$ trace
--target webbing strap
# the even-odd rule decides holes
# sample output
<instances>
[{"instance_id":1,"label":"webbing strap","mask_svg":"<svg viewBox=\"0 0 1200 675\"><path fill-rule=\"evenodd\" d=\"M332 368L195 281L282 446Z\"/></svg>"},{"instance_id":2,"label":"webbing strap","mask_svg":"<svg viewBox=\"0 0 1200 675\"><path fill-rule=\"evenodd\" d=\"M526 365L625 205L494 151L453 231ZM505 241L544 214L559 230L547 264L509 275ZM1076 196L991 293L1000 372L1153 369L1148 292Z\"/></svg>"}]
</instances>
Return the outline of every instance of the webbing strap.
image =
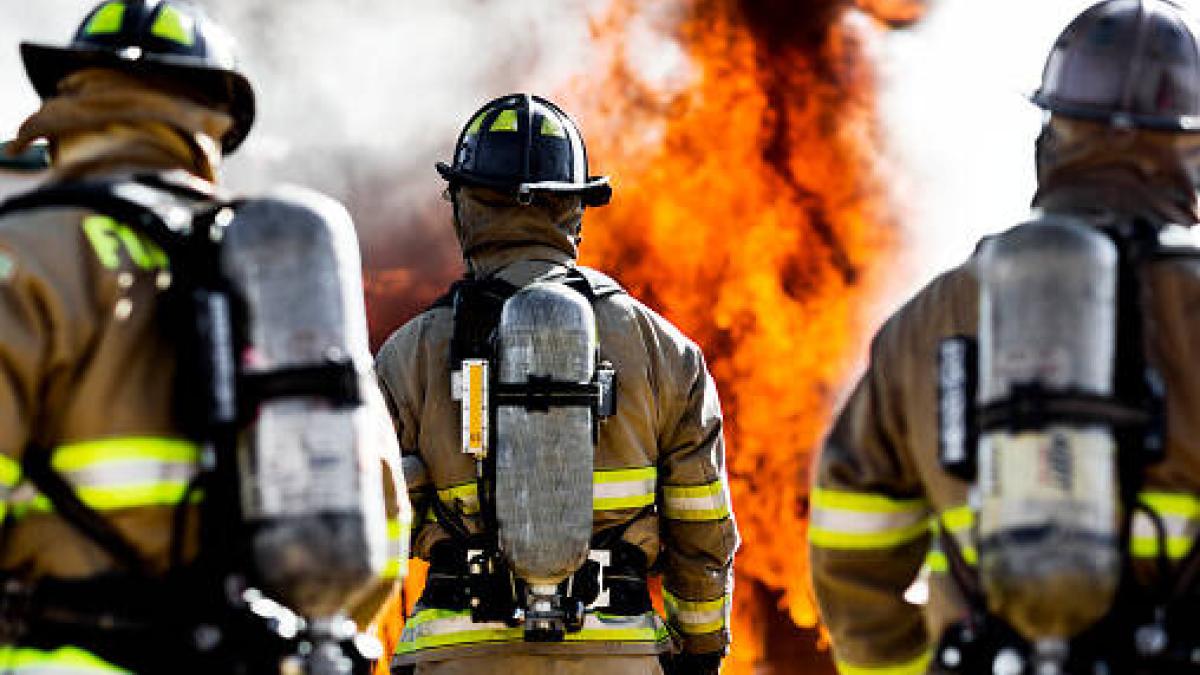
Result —
<instances>
[{"instance_id":1,"label":"webbing strap","mask_svg":"<svg viewBox=\"0 0 1200 675\"><path fill-rule=\"evenodd\" d=\"M59 515L84 535L91 539L131 573L147 577L149 566L142 556L125 537L118 532L111 522L83 502L63 476L51 466L51 452L45 449L31 446L23 453L22 466L24 475L51 503Z\"/></svg>"}]
</instances>

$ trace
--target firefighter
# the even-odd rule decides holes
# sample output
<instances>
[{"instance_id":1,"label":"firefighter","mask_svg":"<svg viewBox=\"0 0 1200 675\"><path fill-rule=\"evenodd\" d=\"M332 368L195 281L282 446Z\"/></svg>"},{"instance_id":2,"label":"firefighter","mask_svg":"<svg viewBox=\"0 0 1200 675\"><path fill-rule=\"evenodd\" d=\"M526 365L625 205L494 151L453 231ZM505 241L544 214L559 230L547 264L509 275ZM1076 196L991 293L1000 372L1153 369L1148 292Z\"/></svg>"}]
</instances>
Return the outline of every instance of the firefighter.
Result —
<instances>
[{"instance_id":1,"label":"firefighter","mask_svg":"<svg viewBox=\"0 0 1200 675\"><path fill-rule=\"evenodd\" d=\"M732 558L739 541L728 498L721 413L714 384L698 346L606 276L576 264L584 207L606 205L611 193L607 177L589 177L583 140L573 121L553 103L537 96L512 94L485 104L466 124L450 166L439 162L468 273L444 298L395 332L378 353L375 365L395 422L415 515L414 554L431 563L426 588L405 629L393 664L422 673L659 673L662 666L674 673L717 673L728 645ZM533 445L557 394L544 388L541 412L513 404L500 410L493 426L496 464L473 457L462 430L475 419L450 386L470 374L456 373L473 346L503 349L520 313L514 298L527 297L544 282L565 284L587 300L567 313L594 321L600 359L615 382L615 408L594 421L598 440L585 439L587 475L560 475L529 463L506 468L505 450L520 432ZM563 481L580 481L569 501L582 504L586 516L582 552L603 563L582 565L560 588L588 607L579 624L551 637L530 633L519 618L536 610L519 589L530 586L512 570L515 553L508 549L491 576L481 580L475 564L495 551L498 534L511 542L520 533L505 533L506 503L539 498ZM668 621L665 627L651 607L646 581L660 572ZM564 537L572 535L561 512L541 512L528 527L557 527ZM502 493L526 474L538 477L523 495ZM500 365L515 363L529 354L503 351ZM497 398L517 386L493 379ZM682 650L671 658L673 636ZM557 548L562 542L545 541L541 548Z\"/></svg>"},{"instance_id":2,"label":"firefighter","mask_svg":"<svg viewBox=\"0 0 1200 675\"><path fill-rule=\"evenodd\" d=\"M1188 229L1200 220L1200 30L1182 7L1166 0L1103 0L1078 16L1055 43L1033 101L1049 113L1036 145L1037 188L1033 221L984 242L964 264L937 277L887 321L872 341L869 365L837 418L817 462L810 499L812 579L839 669L843 673L995 672L999 673L1194 672L1194 566L1185 560L1200 529L1200 445L1197 441L1196 314L1190 302L1200 291L1200 272ZM1100 576L1083 590L1070 575L1042 590L1054 599L1043 617L1024 615L1005 602L1043 580L1045 558L1026 559L1026 566L997 567L994 562L1091 513L1095 530L1059 542L1063 551L1094 550L1067 562L1082 573ZM1097 248L1077 272L1108 277L1101 283L1061 274L1078 260L1064 254L1031 259L1001 270L994 265L1022 244L1047 235ZM1024 304L1006 304L1003 284L1057 276L1068 283L1039 287L1048 298L1077 296L1054 304L1027 295ZM992 352L1006 341L1049 335L1063 325L1075 326L1063 343L1034 342L1019 352ZM1000 330L1040 305L1054 313L1009 335ZM905 600L918 575L927 575L928 601L923 607ZM1043 492L1006 513L988 511L1008 496L1029 494L1032 488ZM1011 380L1012 398L984 408L998 388L996 375ZM1154 409L1165 404L1165 445L1156 440ZM1097 302L1103 311L1082 329L1073 323ZM1040 618L1077 623L1065 630L1035 626ZM946 448L980 453L974 468ZM1091 371L1102 373L1095 385L1083 386L1072 380ZM956 360L976 343L979 363ZM1024 526L995 536L1005 520ZM980 377L978 396L962 380ZM1011 587L999 588L998 575L1010 575ZM1047 503L1072 507L1044 514ZM1055 492L1066 485L1080 488L1071 495ZM986 443L963 442L974 434Z\"/></svg>"},{"instance_id":3,"label":"firefighter","mask_svg":"<svg viewBox=\"0 0 1200 675\"><path fill-rule=\"evenodd\" d=\"M215 264L199 270L168 247L194 231L188 218L227 204L216 185L223 158L243 144L256 114L250 82L235 68L230 37L195 7L175 0L110 0L89 11L68 47L22 44L24 64L43 105L25 121L11 149L14 155L48 140L51 165L47 185L0 207L0 487L3 530L0 536L0 673L277 672L297 616L268 598L241 593L247 577L222 568L202 569L200 562L230 559L204 542L243 531L235 521L207 521L209 513L238 514L236 497L217 503L230 481L208 481L214 466L229 465L224 446L218 459L193 431L196 415L181 402L197 402L213 393L180 383L181 373L209 356L175 341L200 320L178 310L195 297L182 292L185 275L215 275ZM397 555L386 578L361 591L349 612L364 625L393 585L403 560ZM388 513L398 520L402 505L393 491ZM384 531L381 495L377 533ZM376 419L387 428L380 400Z\"/></svg>"}]
</instances>

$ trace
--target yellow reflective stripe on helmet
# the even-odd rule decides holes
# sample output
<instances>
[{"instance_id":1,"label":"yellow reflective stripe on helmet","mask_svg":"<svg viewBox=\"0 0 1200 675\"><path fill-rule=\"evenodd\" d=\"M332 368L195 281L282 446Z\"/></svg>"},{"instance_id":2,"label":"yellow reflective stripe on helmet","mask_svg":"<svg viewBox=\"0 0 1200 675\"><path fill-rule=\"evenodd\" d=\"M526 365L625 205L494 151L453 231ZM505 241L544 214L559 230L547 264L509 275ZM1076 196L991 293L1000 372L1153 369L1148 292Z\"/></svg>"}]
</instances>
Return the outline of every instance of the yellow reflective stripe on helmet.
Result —
<instances>
[{"instance_id":1,"label":"yellow reflective stripe on helmet","mask_svg":"<svg viewBox=\"0 0 1200 675\"><path fill-rule=\"evenodd\" d=\"M483 122L489 110L485 109L477 114L468 125L465 135L473 135L479 133L482 127Z\"/></svg>"},{"instance_id":2,"label":"yellow reflective stripe on helmet","mask_svg":"<svg viewBox=\"0 0 1200 675\"><path fill-rule=\"evenodd\" d=\"M43 650L25 647L3 646L0 649L0 671L9 675L84 675L107 674L125 674L131 672L108 663L90 652L69 645L52 650Z\"/></svg>"},{"instance_id":3,"label":"yellow reflective stripe on helmet","mask_svg":"<svg viewBox=\"0 0 1200 675\"><path fill-rule=\"evenodd\" d=\"M490 126L489 130L495 132L514 132L518 131L518 115L516 110L512 109L508 109L500 112L495 118Z\"/></svg>"},{"instance_id":4,"label":"yellow reflective stripe on helmet","mask_svg":"<svg viewBox=\"0 0 1200 675\"><path fill-rule=\"evenodd\" d=\"M1200 497L1189 493L1157 491L1144 491L1139 496L1139 501L1156 513L1161 521L1166 539L1167 557L1174 559L1184 558L1191 549L1200 525ZM1135 511L1133 518L1133 528L1130 554L1139 558L1156 558L1160 549L1158 531L1149 515L1141 511Z\"/></svg>"},{"instance_id":5,"label":"yellow reflective stripe on helmet","mask_svg":"<svg viewBox=\"0 0 1200 675\"><path fill-rule=\"evenodd\" d=\"M396 650L396 654L409 654L423 650L479 643L511 642L518 643L524 642L524 626L511 627L502 622L472 622L470 610L423 609L406 623ZM638 642L661 643L669 640L669 631L652 611L636 616L616 616L599 613L590 613L585 616L582 630L565 634L564 642Z\"/></svg>"},{"instance_id":6,"label":"yellow reflective stripe on helmet","mask_svg":"<svg viewBox=\"0 0 1200 675\"><path fill-rule=\"evenodd\" d=\"M121 30L126 7L124 3L118 2L110 2L101 7L92 17L83 30L84 35L100 35L117 33Z\"/></svg>"},{"instance_id":7,"label":"yellow reflective stripe on helmet","mask_svg":"<svg viewBox=\"0 0 1200 675\"><path fill-rule=\"evenodd\" d=\"M151 28L151 34L185 46L192 46L195 41L195 27L193 18L180 12L169 4L163 3L161 7L159 14Z\"/></svg>"},{"instance_id":8,"label":"yellow reflective stripe on helmet","mask_svg":"<svg viewBox=\"0 0 1200 675\"><path fill-rule=\"evenodd\" d=\"M467 515L473 515L479 513L480 509L477 484L473 481L438 490L438 498L448 506L457 506L460 513Z\"/></svg>"},{"instance_id":9,"label":"yellow reflective stripe on helmet","mask_svg":"<svg viewBox=\"0 0 1200 675\"><path fill-rule=\"evenodd\" d=\"M912 660L904 663L884 666L867 666L851 665L840 659L834 659L839 675L924 675L927 671L932 660L933 652L928 651Z\"/></svg>"},{"instance_id":10,"label":"yellow reflective stripe on helmet","mask_svg":"<svg viewBox=\"0 0 1200 675\"><path fill-rule=\"evenodd\" d=\"M663 594L664 605L669 621L685 635L701 635L721 630L727 626L731 605L731 599L727 594L713 600L701 601L691 601L680 598L664 589Z\"/></svg>"},{"instance_id":11,"label":"yellow reflective stripe on helmet","mask_svg":"<svg viewBox=\"0 0 1200 675\"><path fill-rule=\"evenodd\" d=\"M593 509L597 511L639 508L653 504L655 500L655 491L657 479L657 469L652 466L627 469L606 469L596 470L593 475Z\"/></svg>"},{"instance_id":12,"label":"yellow reflective stripe on helmet","mask_svg":"<svg viewBox=\"0 0 1200 675\"><path fill-rule=\"evenodd\" d=\"M540 129L540 134L544 136L549 136L553 137L566 138L566 133L562 126L558 121L548 117L543 117Z\"/></svg>"},{"instance_id":13,"label":"yellow reflective stripe on helmet","mask_svg":"<svg viewBox=\"0 0 1200 675\"><path fill-rule=\"evenodd\" d=\"M663 515L669 519L687 521L702 521L721 520L731 515L723 480L717 480L707 484L695 486L663 486Z\"/></svg>"},{"instance_id":14,"label":"yellow reflective stripe on helmet","mask_svg":"<svg viewBox=\"0 0 1200 675\"><path fill-rule=\"evenodd\" d=\"M811 509L809 533L810 543L816 547L832 549L863 549L890 548L911 542L928 533L928 507L923 499L907 499L899 500L872 493L860 493L816 488L810 496Z\"/></svg>"}]
</instances>

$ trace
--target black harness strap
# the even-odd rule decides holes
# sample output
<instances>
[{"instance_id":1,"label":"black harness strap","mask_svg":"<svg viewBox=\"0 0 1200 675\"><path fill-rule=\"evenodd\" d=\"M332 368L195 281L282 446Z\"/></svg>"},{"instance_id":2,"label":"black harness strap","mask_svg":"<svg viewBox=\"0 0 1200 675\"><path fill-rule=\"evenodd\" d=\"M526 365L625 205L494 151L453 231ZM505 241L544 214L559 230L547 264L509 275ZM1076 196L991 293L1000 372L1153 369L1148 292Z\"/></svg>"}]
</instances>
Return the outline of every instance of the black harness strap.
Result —
<instances>
[{"instance_id":1,"label":"black harness strap","mask_svg":"<svg viewBox=\"0 0 1200 675\"><path fill-rule=\"evenodd\" d=\"M82 534L89 538L131 573L140 576L148 576L149 566L141 554L111 523L94 509L83 502L62 475L51 466L51 453L48 449L32 446L25 449L21 463L23 474L53 505L56 513Z\"/></svg>"}]
</instances>

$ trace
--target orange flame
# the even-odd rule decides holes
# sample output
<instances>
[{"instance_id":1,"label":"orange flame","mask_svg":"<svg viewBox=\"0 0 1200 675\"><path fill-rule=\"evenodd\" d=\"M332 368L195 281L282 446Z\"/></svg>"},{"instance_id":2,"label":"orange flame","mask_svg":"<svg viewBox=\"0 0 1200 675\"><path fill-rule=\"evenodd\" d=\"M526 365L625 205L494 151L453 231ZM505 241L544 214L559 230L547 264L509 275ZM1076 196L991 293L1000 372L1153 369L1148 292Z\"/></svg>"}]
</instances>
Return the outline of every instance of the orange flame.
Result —
<instances>
[{"instance_id":1,"label":"orange flame","mask_svg":"<svg viewBox=\"0 0 1200 675\"><path fill-rule=\"evenodd\" d=\"M927 0L680 0L648 6L635 0L618 0L592 27L602 65L557 98L578 117L588 139L593 168L614 175L616 195L612 206L588 212L583 261L612 273L637 296L668 317L702 346L720 388L726 417L729 477L743 545L736 562L737 588L733 619L734 646L726 672L744 675L767 663L774 673L796 672L804 666L773 656L768 632L783 610L794 625L812 628L818 621L806 557L808 465L865 343L884 284L894 279L898 220L883 180L881 127L876 104L876 79L869 51L882 26L903 26L920 18ZM644 37L631 28L655 24L680 46L685 59L678 73L655 82L645 80L636 59ZM376 308L395 297L389 285L411 283L400 270L369 278L368 295ZM390 653L401 626L398 598L379 615L378 631ZM372 309L373 327L398 325L394 312ZM419 567L407 584L410 607L424 579Z\"/></svg>"},{"instance_id":2,"label":"orange flame","mask_svg":"<svg viewBox=\"0 0 1200 675\"><path fill-rule=\"evenodd\" d=\"M750 673L754 664L766 661L766 623L775 597L797 626L814 627L817 621L806 559L808 466L862 347L874 306L898 243L897 222L879 171L883 143L875 101L876 82L868 51L880 25L842 2L705 0L678 4L683 19L673 34L690 59L691 85L672 93L644 82L630 63L630 26L636 24L639 2L623 2L593 28L610 56L607 76L578 81L565 106L580 115L596 168L615 175L614 204L588 214L583 261L609 271L701 344L721 390L727 423L728 467L736 515L744 543L737 560L738 594L734 614L735 640L730 672ZM924 6L921 0L861 0L858 6L889 24L916 21Z\"/></svg>"}]
</instances>

